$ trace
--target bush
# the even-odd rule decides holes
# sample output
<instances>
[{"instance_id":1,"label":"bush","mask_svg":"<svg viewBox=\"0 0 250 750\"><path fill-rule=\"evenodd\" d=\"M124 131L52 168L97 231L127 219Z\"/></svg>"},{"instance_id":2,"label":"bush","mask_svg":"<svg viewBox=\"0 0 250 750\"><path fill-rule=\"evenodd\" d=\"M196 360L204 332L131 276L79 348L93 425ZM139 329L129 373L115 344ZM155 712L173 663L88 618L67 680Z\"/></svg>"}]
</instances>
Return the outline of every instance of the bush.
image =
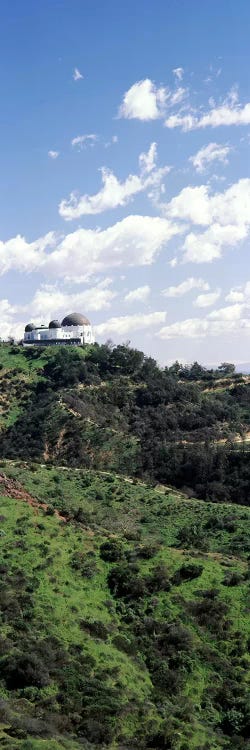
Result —
<instances>
[{"instance_id":1,"label":"bush","mask_svg":"<svg viewBox=\"0 0 250 750\"><path fill-rule=\"evenodd\" d=\"M116 598L135 599L143 597L146 592L146 586L145 579L140 576L138 566L134 565L119 565L119 566L112 568L108 575L107 581L111 592Z\"/></svg>"},{"instance_id":2,"label":"bush","mask_svg":"<svg viewBox=\"0 0 250 750\"><path fill-rule=\"evenodd\" d=\"M151 575L147 580L147 588L150 593L156 593L160 591L170 591L171 585L169 575L169 571L164 563L160 563L160 564L154 567L152 571Z\"/></svg>"},{"instance_id":3,"label":"bush","mask_svg":"<svg viewBox=\"0 0 250 750\"><path fill-rule=\"evenodd\" d=\"M120 561L123 557L123 547L122 543L118 540L111 540L103 543L100 547L100 558L106 562L116 562Z\"/></svg>"},{"instance_id":4,"label":"bush","mask_svg":"<svg viewBox=\"0 0 250 750\"><path fill-rule=\"evenodd\" d=\"M172 578L172 583L177 585L185 581L193 580L197 578L202 574L203 570L203 566L190 563L181 566L174 574Z\"/></svg>"},{"instance_id":5,"label":"bush","mask_svg":"<svg viewBox=\"0 0 250 750\"><path fill-rule=\"evenodd\" d=\"M232 571L227 573L222 583L226 586L230 587L231 586L235 586L239 585L244 581L244 577L243 576L240 572L236 571Z\"/></svg>"},{"instance_id":6,"label":"bush","mask_svg":"<svg viewBox=\"0 0 250 750\"><path fill-rule=\"evenodd\" d=\"M30 686L41 688L47 686L50 682L49 673L42 660L36 653L27 653L23 654L12 654L5 659L2 664L2 672L6 685L9 690L14 690L23 689Z\"/></svg>"}]
</instances>

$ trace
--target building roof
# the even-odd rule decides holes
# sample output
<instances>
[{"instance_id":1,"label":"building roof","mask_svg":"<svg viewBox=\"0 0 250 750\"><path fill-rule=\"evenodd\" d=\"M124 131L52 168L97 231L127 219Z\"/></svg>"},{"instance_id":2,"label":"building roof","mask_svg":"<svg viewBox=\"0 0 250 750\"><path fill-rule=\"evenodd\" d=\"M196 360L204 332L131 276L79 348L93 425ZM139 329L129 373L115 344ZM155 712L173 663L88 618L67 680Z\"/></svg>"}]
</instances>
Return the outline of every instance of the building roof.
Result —
<instances>
[{"instance_id":1,"label":"building roof","mask_svg":"<svg viewBox=\"0 0 250 750\"><path fill-rule=\"evenodd\" d=\"M52 320L49 324L49 329L52 329L61 328L61 323L57 320Z\"/></svg>"},{"instance_id":2,"label":"building roof","mask_svg":"<svg viewBox=\"0 0 250 750\"><path fill-rule=\"evenodd\" d=\"M34 330L35 330L35 325L32 323L28 323L25 327L25 332L30 332Z\"/></svg>"},{"instance_id":3,"label":"building roof","mask_svg":"<svg viewBox=\"0 0 250 750\"><path fill-rule=\"evenodd\" d=\"M61 323L62 327L73 326L90 325L90 321L83 315L78 313L73 313L66 316L65 316Z\"/></svg>"}]
</instances>

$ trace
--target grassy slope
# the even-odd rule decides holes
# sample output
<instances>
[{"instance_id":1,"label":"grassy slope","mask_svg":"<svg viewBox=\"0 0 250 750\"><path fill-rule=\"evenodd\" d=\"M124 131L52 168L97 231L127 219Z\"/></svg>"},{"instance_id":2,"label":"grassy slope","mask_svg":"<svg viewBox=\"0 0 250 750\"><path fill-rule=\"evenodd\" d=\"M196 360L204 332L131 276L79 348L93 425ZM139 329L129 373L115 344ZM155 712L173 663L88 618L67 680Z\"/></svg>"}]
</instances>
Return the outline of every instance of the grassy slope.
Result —
<instances>
[{"instance_id":1,"label":"grassy slope","mask_svg":"<svg viewBox=\"0 0 250 750\"><path fill-rule=\"evenodd\" d=\"M124 743L129 743L140 725L140 711L158 725L161 720L149 671L142 653L127 653L123 646L113 642L117 635L131 638L122 610L108 588L107 577L113 565L103 561L99 554L100 544L107 539L119 538L126 552L136 559L141 575L148 576L154 567L161 563L166 565L171 579L183 563L203 564L203 573L198 579L171 585L170 591L159 591L154 599L154 616L160 620L178 619L185 624L194 639L196 654L190 672L186 674L182 697L191 700L192 719L183 713L176 729L175 750L202 750L219 750L228 747L216 728L216 712L201 711L203 691L218 681L218 670L205 649L210 648L231 658L229 640L218 644L215 634L205 627L200 627L190 613L189 604L200 596L197 592L218 588L220 601L228 603L232 634L238 631L249 638L249 580L246 576L250 551L249 528L249 508L200 502L163 488L156 490L139 482L133 483L128 479L97 472L63 469L35 464L31 466L18 462L2 462L0 470L19 481L38 500L49 504L71 521L66 524L10 497L1 497L1 514L0 531L1 563L9 568L12 577L19 568L28 578L39 577L39 585L34 594L34 619L32 630L40 639L49 634L57 637L67 650L73 643L90 654L107 674L113 666L116 671L108 677L111 685L119 684L124 704L129 706L119 720ZM13 423L21 412L23 395L29 393L30 385L39 379L41 369L52 352L47 350L41 358L29 362L22 351L1 346L0 359L3 368L0 372L3 411L0 417L0 424L7 426ZM54 739L20 739L8 736L8 722L0 713L0 743L9 750L77 750L85 746L78 739L64 735ZM82 576L81 572L72 568L72 558L76 553L95 554L96 571L91 579ZM34 703L28 694L9 695L11 710L17 716L34 711ZM81 620L102 623L108 630L104 641L81 627ZM137 556L138 547L153 543L159 545L158 552L149 560ZM226 587L222 581L234 572L241 576L237 585ZM56 682L41 692L54 702L57 691ZM145 594L139 617L152 607L152 597ZM21 522L24 547L17 547ZM9 633L3 620L0 632L0 639ZM4 686L1 695L6 698ZM117 427L122 434L122 424ZM245 666L248 658L244 652Z\"/></svg>"},{"instance_id":2,"label":"grassy slope","mask_svg":"<svg viewBox=\"0 0 250 750\"><path fill-rule=\"evenodd\" d=\"M151 697L151 676L141 661L113 645L115 635L127 632L121 613L117 610L107 584L107 574L112 565L103 561L98 554L102 542L117 535L123 541L124 549L132 551L146 543L158 542L160 547L153 559L139 561L140 573L147 576L156 564L164 561L171 577L183 562L201 563L204 569L199 579L172 585L171 591L158 593L154 614L160 618L182 618L196 639L197 657L190 675L186 677L184 695L190 698L195 709L195 720L190 727L187 719L182 729L184 738L187 731L189 750L198 750L210 736L210 748L224 747L209 728L209 722L201 717L199 708L203 691L216 677L208 659L200 658L201 645L214 645L214 636L195 622L185 611L189 601L195 599L197 591L218 587L220 599L228 603L233 629L249 635L249 611L246 606L250 583L243 579L237 586L227 587L222 583L227 573L237 572L244 575L247 569L247 520L249 525L250 510L225 506L216 506L216 515L223 521L234 523L233 532L226 529L210 530L205 526L215 511L214 505L188 500L178 494L158 491L120 479L89 472L38 467L6 463L0 470L12 477L17 477L24 487L40 500L49 502L62 512L66 509L73 516L75 510L82 508L84 523L62 523L54 516L45 515L40 509L37 513L24 502L1 497L1 516L5 518L0 525L5 534L0 537L2 563L8 562L13 569L23 569L28 577L39 575L39 586L35 594L35 631L40 638L48 633L59 638L66 648L75 643L92 655L106 671L115 666L118 674L110 680L120 685L125 704L135 701L138 707ZM96 555L97 571L93 578L87 579L71 566L72 555L78 552L92 552ZM204 549L182 548L179 535L182 529L197 529L201 524L207 537L198 543ZM79 627L82 620L99 621L108 628L108 637L104 642ZM34 740L29 748L55 750L78 747L77 740L58 740L58 745L48 738L45 742ZM131 726L135 727L139 715L131 717L129 712L121 721L123 736L129 741ZM16 546L17 521L24 518L24 550ZM3 726L2 733L6 748L26 748L25 741L11 738L10 744ZM144 603L146 609L152 597L146 597ZM150 708L153 717L156 709ZM185 746L177 743L176 748ZM53 693L53 686L48 689Z\"/></svg>"}]
</instances>

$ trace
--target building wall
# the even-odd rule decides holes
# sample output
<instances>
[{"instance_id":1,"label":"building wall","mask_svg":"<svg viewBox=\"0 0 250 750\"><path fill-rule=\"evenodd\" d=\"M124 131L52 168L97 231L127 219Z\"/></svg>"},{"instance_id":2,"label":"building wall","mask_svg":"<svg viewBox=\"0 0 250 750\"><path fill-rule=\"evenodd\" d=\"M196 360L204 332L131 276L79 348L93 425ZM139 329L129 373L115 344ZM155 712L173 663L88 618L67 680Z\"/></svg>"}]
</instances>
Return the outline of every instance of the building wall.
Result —
<instances>
[{"instance_id":1,"label":"building wall","mask_svg":"<svg viewBox=\"0 0 250 750\"><path fill-rule=\"evenodd\" d=\"M37 328L32 331L24 333L24 343L28 343L33 344L44 341L50 341L62 340L66 343L73 339L80 339L81 344L85 343L87 344L91 344L95 342L95 340L91 325L71 326L57 328L49 328L43 327Z\"/></svg>"}]
</instances>

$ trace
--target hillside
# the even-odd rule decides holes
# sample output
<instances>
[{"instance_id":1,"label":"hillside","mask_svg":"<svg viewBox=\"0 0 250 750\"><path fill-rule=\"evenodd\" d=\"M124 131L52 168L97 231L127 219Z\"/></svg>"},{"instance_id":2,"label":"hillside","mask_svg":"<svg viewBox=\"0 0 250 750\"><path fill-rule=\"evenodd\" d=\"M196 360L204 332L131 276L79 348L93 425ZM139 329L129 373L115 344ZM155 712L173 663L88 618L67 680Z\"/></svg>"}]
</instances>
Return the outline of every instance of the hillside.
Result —
<instances>
[{"instance_id":1,"label":"hillside","mask_svg":"<svg viewBox=\"0 0 250 750\"><path fill-rule=\"evenodd\" d=\"M155 362L128 348L93 347L89 349L25 353L21 348L0 346L2 391L0 482L0 588L0 745L8 750L142 750L233 750L250 749L249 665L250 637L250 521L247 441L234 442L249 432L249 383L231 371L203 371L159 370ZM195 456L204 483L197 484ZM217 462L217 476L212 461Z\"/></svg>"},{"instance_id":2,"label":"hillside","mask_svg":"<svg viewBox=\"0 0 250 750\"><path fill-rule=\"evenodd\" d=\"M50 347L46 350L40 349L25 350L19 347L1 344L0 349L1 417L1 456L9 459L22 458L101 470L110 470L177 487L199 498L216 501L230 501L247 505L249 501L250 471L248 454L250 429L250 378L235 373L232 365L223 365L217 370L207 370L196 363L190 368L181 367L178 363L169 368L160 369L152 358L145 357L143 353L125 346L95 346L78 349Z\"/></svg>"}]
</instances>

